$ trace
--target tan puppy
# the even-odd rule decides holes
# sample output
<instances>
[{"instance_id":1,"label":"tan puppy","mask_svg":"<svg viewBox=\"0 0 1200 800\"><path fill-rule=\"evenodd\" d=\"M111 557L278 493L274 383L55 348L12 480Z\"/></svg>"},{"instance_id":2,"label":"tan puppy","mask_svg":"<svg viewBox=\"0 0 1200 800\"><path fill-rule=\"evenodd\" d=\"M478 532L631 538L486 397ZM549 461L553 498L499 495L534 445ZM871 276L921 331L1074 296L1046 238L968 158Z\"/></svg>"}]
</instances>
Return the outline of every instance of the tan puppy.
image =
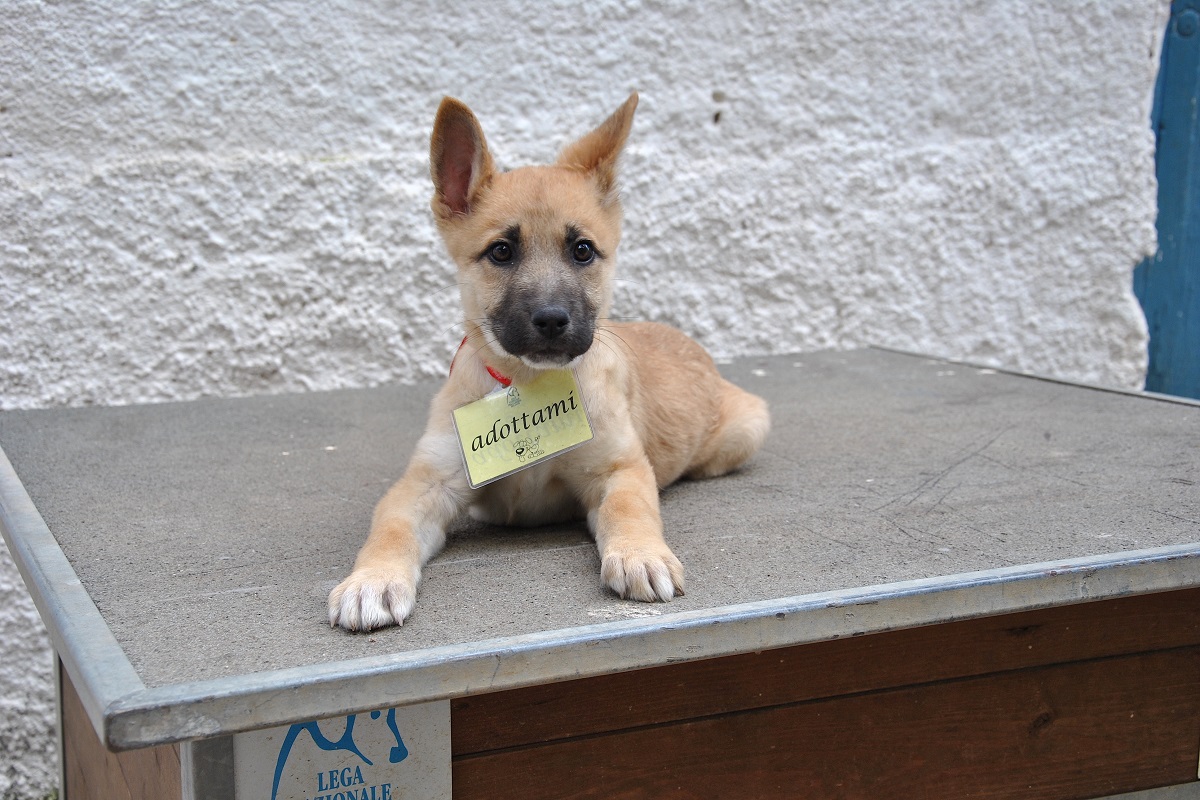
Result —
<instances>
[{"instance_id":1,"label":"tan puppy","mask_svg":"<svg viewBox=\"0 0 1200 800\"><path fill-rule=\"evenodd\" d=\"M721 379L708 353L682 333L660 324L610 322L614 267L622 217L616 182L616 163L631 127L638 96L634 93L608 120L565 149L555 164L497 172L477 119L463 103L446 97L438 110L431 141L432 207L437 225L457 268L467 335L447 382L434 398L428 424L404 475L377 505L369 535L350 575L328 596L329 621L350 630L368 630L403 622L412 611L422 566L443 546L448 525L464 510L489 523L529 525L585 517L599 549L602 581L623 598L667 601L684 590L683 568L664 540L657 491L680 478L722 475L744 462L762 443L770 426L766 402ZM497 375L522 388L545 370L572 368L595 435L589 442L474 490L469 484L451 412L496 390Z\"/></svg>"}]
</instances>

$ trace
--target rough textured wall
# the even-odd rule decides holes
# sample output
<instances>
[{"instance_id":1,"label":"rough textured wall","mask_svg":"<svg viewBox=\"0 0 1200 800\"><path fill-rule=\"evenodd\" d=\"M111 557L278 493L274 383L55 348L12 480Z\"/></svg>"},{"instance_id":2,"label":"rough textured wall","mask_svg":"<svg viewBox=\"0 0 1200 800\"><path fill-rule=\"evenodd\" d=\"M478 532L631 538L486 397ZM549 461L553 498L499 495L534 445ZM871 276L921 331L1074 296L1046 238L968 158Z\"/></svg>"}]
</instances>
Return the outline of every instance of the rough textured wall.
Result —
<instances>
[{"instance_id":1,"label":"rough textured wall","mask_svg":"<svg viewBox=\"0 0 1200 800\"><path fill-rule=\"evenodd\" d=\"M133 402L348 386L443 375L458 336L454 278L429 221L426 154L433 113L443 93L457 95L475 108L502 165L542 161L607 115L635 87L643 96L623 169L627 217L617 314L675 323L724 356L877 343L1107 384L1139 387L1145 367L1143 320L1130 291L1131 267L1154 248L1153 140L1147 121L1166 3L1141 0L987 2L970 0L762 3L608 0L590 2L294 2L50 3L10 0L0 22L0 408ZM6 711L0 724L0 764L30 736ZM1 584L6 628L32 629L17 593ZM0 790L34 795L50 778L8 777L0 769ZM0 642L0 664L21 663L23 642ZM1 666L0 683L15 680L27 667Z\"/></svg>"}]
</instances>

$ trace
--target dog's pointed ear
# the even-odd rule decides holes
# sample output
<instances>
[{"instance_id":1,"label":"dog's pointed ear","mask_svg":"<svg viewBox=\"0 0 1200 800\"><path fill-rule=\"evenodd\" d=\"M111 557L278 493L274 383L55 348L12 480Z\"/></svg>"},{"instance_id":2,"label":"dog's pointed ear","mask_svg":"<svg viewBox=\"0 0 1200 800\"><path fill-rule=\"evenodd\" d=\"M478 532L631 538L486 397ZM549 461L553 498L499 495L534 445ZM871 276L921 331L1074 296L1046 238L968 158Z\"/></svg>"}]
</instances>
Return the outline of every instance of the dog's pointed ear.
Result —
<instances>
[{"instance_id":1,"label":"dog's pointed ear","mask_svg":"<svg viewBox=\"0 0 1200 800\"><path fill-rule=\"evenodd\" d=\"M438 109L431 138L430 169L435 191L432 208L440 220L470 213L472 203L481 188L485 187L493 175L494 165L481 127L471 110L462 102L450 97L444 97Z\"/></svg>"},{"instance_id":2,"label":"dog's pointed ear","mask_svg":"<svg viewBox=\"0 0 1200 800\"><path fill-rule=\"evenodd\" d=\"M587 172L595 179L606 206L617 200L616 181L617 161L630 131L638 100L638 94L634 92L610 117L589 133L565 148L559 157L557 164Z\"/></svg>"}]
</instances>

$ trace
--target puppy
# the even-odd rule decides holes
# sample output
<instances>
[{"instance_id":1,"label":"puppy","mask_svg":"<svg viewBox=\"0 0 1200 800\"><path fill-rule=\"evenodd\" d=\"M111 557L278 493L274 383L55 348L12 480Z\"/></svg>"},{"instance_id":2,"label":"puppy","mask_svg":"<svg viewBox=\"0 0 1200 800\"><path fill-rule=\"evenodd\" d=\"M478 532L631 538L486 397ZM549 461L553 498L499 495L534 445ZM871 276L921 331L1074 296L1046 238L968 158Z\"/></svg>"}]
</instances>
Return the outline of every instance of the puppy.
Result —
<instances>
[{"instance_id":1,"label":"puppy","mask_svg":"<svg viewBox=\"0 0 1200 800\"><path fill-rule=\"evenodd\" d=\"M684 590L684 569L664 539L657 492L678 479L718 476L738 467L760 447L769 428L767 403L724 380L703 348L678 331L656 323L616 323L609 318L622 216L616 181L617 161L629 133L638 99L635 93L601 125L567 147L553 165L497 171L476 116L460 101L445 97L438 110L431 139L432 210L440 233L457 267L466 334L445 384L433 399L428 424L406 471L376 506L370 532L350 575L329 594L329 622L352 631L402 624L412 611L422 566L443 546L448 525L466 509L479 520L504 525L535 525L584 517L599 549L602 581L621 597L642 601L668 601ZM586 410L592 439L566 450L518 464L523 468L487 484L472 480L467 467L468 438L476 449L510 431L507 421L464 435L453 414L508 384L515 398L549 372L569 382L569 394L533 414L513 415L511 432L526 445L542 432L529 426L546 413ZM544 450L550 428L536 446Z\"/></svg>"}]
</instances>

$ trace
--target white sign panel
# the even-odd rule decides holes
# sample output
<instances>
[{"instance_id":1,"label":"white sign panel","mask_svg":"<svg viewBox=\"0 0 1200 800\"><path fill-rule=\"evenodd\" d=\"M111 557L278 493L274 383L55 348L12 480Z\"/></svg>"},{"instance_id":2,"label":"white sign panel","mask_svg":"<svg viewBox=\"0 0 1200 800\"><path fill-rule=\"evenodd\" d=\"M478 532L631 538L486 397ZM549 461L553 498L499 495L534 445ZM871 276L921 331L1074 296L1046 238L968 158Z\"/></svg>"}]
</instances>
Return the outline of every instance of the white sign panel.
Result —
<instances>
[{"instance_id":1,"label":"white sign panel","mask_svg":"<svg viewBox=\"0 0 1200 800\"><path fill-rule=\"evenodd\" d=\"M414 706L380 710L234 735L235 790L237 800L448 800L451 796L450 701L441 701Z\"/></svg>"}]
</instances>

